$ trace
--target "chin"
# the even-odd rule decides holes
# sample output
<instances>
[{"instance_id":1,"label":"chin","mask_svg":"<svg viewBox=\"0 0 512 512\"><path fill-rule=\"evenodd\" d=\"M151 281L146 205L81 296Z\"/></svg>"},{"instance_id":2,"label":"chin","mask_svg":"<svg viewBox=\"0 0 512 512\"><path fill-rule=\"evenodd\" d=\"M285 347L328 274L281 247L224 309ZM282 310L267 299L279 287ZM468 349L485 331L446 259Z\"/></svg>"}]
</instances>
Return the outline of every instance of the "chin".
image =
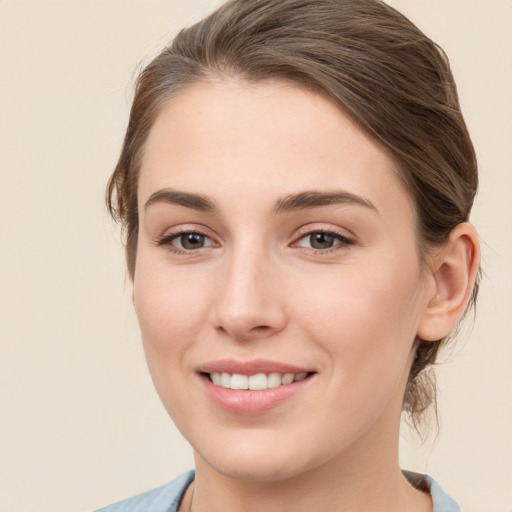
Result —
<instances>
[{"instance_id":1,"label":"chin","mask_svg":"<svg viewBox=\"0 0 512 512\"><path fill-rule=\"evenodd\" d=\"M322 461L314 461L309 458L307 451L300 452L300 443L292 442L286 443L281 436L278 442L274 439L261 440L261 436L252 436L244 442L240 440L240 436L234 436L237 438L227 443L220 440L216 446L193 446L196 454L196 465L206 464L214 470L226 477L243 481L262 482L276 482L286 480L308 471L321 464ZM254 437L260 437L259 441ZM301 444L303 449L305 443Z\"/></svg>"},{"instance_id":2,"label":"chin","mask_svg":"<svg viewBox=\"0 0 512 512\"><path fill-rule=\"evenodd\" d=\"M297 468L275 460L265 460L260 456L247 460L245 457L237 458L235 456L234 460L216 460L212 462L205 460L214 470L226 477L238 480L254 482L276 482L286 480L295 476L300 472Z\"/></svg>"}]
</instances>

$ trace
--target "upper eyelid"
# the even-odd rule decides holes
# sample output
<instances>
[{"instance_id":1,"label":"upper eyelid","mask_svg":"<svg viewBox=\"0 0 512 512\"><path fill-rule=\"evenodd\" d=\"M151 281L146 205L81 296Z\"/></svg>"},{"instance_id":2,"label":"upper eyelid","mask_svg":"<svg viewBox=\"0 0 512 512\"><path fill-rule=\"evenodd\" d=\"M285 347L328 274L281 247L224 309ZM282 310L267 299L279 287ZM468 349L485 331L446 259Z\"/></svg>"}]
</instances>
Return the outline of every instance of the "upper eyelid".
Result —
<instances>
[{"instance_id":1,"label":"upper eyelid","mask_svg":"<svg viewBox=\"0 0 512 512\"><path fill-rule=\"evenodd\" d=\"M298 229L295 238L297 240L303 237L310 235L314 233L322 233L331 234L350 241L355 242L357 238L355 235L348 230L339 228L331 227L322 227L310 226L306 225Z\"/></svg>"},{"instance_id":2,"label":"upper eyelid","mask_svg":"<svg viewBox=\"0 0 512 512\"><path fill-rule=\"evenodd\" d=\"M198 230L185 230L181 231L178 231L166 234L156 238L161 239L173 240L180 237L180 236L190 234L194 234L202 236L213 240L213 237L206 233L202 231Z\"/></svg>"},{"instance_id":3,"label":"upper eyelid","mask_svg":"<svg viewBox=\"0 0 512 512\"><path fill-rule=\"evenodd\" d=\"M200 225L190 224L186 224L184 225L180 225L169 227L162 231L162 235L158 235L154 238L166 238L188 233L196 233L211 238L216 238L215 234L212 233L212 230Z\"/></svg>"},{"instance_id":4,"label":"upper eyelid","mask_svg":"<svg viewBox=\"0 0 512 512\"><path fill-rule=\"evenodd\" d=\"M299 233L299 236L306 236L310 234L317 233L323 233L336 235L344 237L349 238L349 236L335 229L323 228L314 228L312 229L308 229L303 232Z\"/></svg>"},{"instance_id":5,"label":"upper eyelid","mask_svg":"<svg viewBox=\"0 0 512 512\"><path fill-rule=\"evenodd\" d=\"M325 234L327 235L331 235L343 244L346 245L352 245L356 242L347 236L336 232L330 231L320 231L312 231L308 233L301 235L294 240L291 245L297 244L300 241L306 239L314 234L319 233Z\"/></svg>"},{"instance_id":6,"label":"upper eyelid","mask_svg":"<svg viewBox=\"0 0 512 512\"><path fill-rule=\"evenodd\" d=\"M205 229L189 228L181 228L183 229L173 230L170 232L164 232L164 234L154 237L153 240L156 245L160 247L168 245L172 243L176 239L185 234L197 234L205 237L211 240L216 244L219 244L214 237L207 233Z\"/></svg>"}]
</instances>

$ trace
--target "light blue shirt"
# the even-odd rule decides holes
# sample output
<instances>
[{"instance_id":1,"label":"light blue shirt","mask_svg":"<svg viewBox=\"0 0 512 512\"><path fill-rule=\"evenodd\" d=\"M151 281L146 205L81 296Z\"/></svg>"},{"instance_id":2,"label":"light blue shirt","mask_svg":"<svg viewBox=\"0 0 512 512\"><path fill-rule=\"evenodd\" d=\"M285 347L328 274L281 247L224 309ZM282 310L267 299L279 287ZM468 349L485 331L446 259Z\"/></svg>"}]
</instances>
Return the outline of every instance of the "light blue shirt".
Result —
<instances>
[{"instance_id":1,"label":"light blue shirt","mask_svg":"<svg viewBox=\"0 0 512 512\"><path fill-rule=\"evenodd\" d=\"M193 470L183 474L174 480L162 486L132 497L99 509L94 512L177 512L181 500L186 489L194 479L195 473ZM460 512L460 509L456 502L446 494L436 482L429 475L424 475L423 478L429 486L434 505L433 512ZM413 474L404 472L405 476Z\"/></svg>"}]
</instances>

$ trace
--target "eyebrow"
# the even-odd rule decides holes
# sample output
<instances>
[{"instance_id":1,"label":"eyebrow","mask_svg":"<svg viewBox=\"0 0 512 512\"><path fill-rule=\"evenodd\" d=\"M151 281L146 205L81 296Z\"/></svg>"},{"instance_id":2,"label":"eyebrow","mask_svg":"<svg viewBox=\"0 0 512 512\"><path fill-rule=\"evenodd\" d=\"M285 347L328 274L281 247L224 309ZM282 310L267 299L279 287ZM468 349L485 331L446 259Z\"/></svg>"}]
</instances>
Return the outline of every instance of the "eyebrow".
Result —
<instances>
[{"instance_id":1,"label":"eyebrow","mask_svg":"<svg viewBox=\"0 0 512 512\"><path fill-rule=\"evenodd\" d=\"M370 200L355 194L342 190L340 191L330 191L326 192L320 191L305 191L297 194L289 195L281 199L276 203L275 208L276 213L295 211L299 210L310 209L337 204L343 204L363 206L379 214L380 212Z\"/></svg>"},{"instance_id":2,"label":"eyebrow","mask_svg":"<svg viewBox=\"0 0 512 512\"><path fill-rule=\"evenodd\" d=\"M345 204L362 206L374 211L379 214L378 210L372 202L365 198L346 191L331 191L325 192L312 190L289 195L277 201L274 206L274 212L280 213L311 209L337 204ZM205 195L175 190L169 188L165 188L157 191L152 194L144 205L144 209L147 209L151 206L158 203L164 203L181 206L199 211L214 213L218 213L219 209L212 199Z\"/></svg>"},{"instance_id":3,"label":"eyebrow","mask_svg":"<svg viewBox=\"0 0 512 512\"><path fill-rule=\"evenodd\" d=\"M164 203L182 206L185 207L200 211L214 213L219 211L213 200L208 197L208 196L165 188L157 191L152 194L144 205L145 210L151 206L158 203Z\"/></svg>"}]
</instances>

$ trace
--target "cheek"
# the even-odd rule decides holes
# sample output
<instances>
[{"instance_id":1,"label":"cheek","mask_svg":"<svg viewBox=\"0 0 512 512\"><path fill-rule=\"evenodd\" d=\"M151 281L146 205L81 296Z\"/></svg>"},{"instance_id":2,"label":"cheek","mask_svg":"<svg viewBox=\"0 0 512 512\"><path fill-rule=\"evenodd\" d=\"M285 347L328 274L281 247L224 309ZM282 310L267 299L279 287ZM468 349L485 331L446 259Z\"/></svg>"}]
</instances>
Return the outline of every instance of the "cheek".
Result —
<instances>
[{"instance_id":1,"label":"cheek","mask_svg":"<svg viewBox=\"0 0 512 512\"><path fill-rule=\"evenodd\" d=\"M192 276L175 268L172 273L161 262L141 260L141 264L137 266L134 281L134 304L140 327L147 360L150 371L157 387L160 376L169 379L169 370L182 362L187 350L198 337L207 322L210 284L207 276Z\"/></svg>"},{"instance_id":2,"label":"cheek","mask_svg":"<svg viewBox=\"0 0 512 512\"><path fill-rule=\"evenodd\" d=\"M169 415L180 429L188 430L190 418L189 404L194 401L192 390L183 384L189 376L183 372L188 368L187 359L196 340L201 337L201 331L207 323L208 283L201 279L193 279L176 269L172 272L158 261L144 261L140 258L134 279L134 305L139 322L147 365L156 390Z\"/></svg>"},{"instance_id":3,"label":"cheek","mask_svg":"<svg viewBox=\"0 0 512 512\"><path fill-rule=\"evenodd\" d=\"M299 288L309 293L297 291L295 297L301 297L298 309L303 328L311 331L311 337L321 344L334 362L350 361L351 365L342 365L343 372L364 372L372 382L384 372L398 373L406 363L414 342L421 309L421 281L418 268L408 260L394 261L390 259L356 267L341 267L323 276L316 275L314 285L303 282ZM340 368L340 364L333 364L332 368Z\"/></svg>"},{"instance_id":4,"label":"cheek","mask_svg":"<svg viewBox=\"0 0 512 512\"><path fill-rule=\"evenodd\" d=\"M420 309L419 278L412 268L410 272L404 266L387 266L387 272L369 271L357 272L353 269L341 269L338 275L324 281L316 279L314 287L309 287L309 293L303 295L296 317L300 319L300 328L326 354L324 371L328 384L323 402L312 405L306 416L316 418L324 430L322 435L342 444L366 431L388 409L392 418L398 417L409 371L411 354L416 332L417 319ZM323 407L323 403L333 404L328 408ZM342 430L346 436L339 435Z\"/></svg>"}]
</instances>

